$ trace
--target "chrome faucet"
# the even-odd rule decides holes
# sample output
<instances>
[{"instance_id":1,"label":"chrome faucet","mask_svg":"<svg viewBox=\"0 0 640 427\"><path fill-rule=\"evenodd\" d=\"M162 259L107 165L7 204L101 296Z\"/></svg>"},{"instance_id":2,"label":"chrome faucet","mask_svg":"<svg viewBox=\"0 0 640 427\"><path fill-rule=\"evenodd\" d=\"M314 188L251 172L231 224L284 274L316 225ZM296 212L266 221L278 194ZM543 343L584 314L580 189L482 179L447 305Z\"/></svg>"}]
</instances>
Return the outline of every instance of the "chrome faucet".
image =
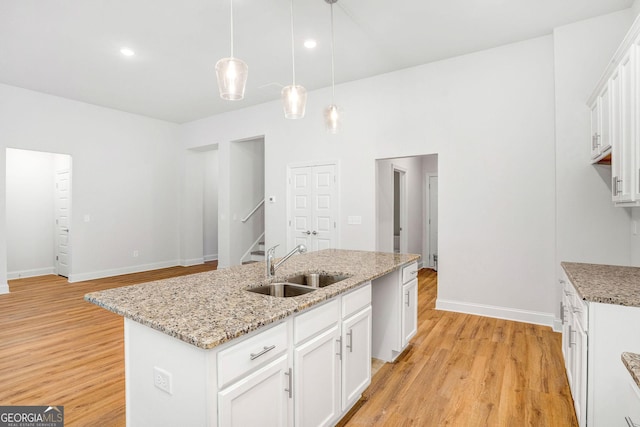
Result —
<instances>
[{"instance_id":1,"label":"chrome faucet","mask_svg":"<svg viewBox=\"0 0 640 427\"><path fill-rule=\"evenodd\" d=\"M293 255L297 253L305 253L307 250L306 245L300 244L279 261L274 264L275 250L278 245L273 246L267 250L266 261L266 269L268 277L273 277L277 268L278 268Z\"/></svg>"}]
</instances>

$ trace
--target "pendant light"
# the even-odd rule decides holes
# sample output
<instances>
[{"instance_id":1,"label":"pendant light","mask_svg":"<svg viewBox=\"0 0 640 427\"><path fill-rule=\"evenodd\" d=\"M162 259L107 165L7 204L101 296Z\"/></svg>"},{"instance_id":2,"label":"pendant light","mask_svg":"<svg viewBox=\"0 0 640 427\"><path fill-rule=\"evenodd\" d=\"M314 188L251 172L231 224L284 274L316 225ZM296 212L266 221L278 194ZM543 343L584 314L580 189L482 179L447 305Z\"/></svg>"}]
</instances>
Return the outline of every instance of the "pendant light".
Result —
<instances>
[{"instance_id":1,"label":"pendant light","mask_svg":"<svg viewBox=\"0 0 640 427\"><path fill-rule=\"evenodd\" d=\"M294 28L294 13L293 0L290 3L291 23L291 38L292 60L292 85L287 86L282 89L281 95L283 103L285 118L290 119L298 119L304 117L306 104L307 94L306 89L302 86L295 84L295 51Z\"/></svg>"},{"instance_id":2,"label":"pendant light","mask_svg":"<svg viewBox=\"0 0 640 427\"><path fill-rule=\"evenodd\" d=\"M335 84L334 61L335 52L334 51L334 29L333 8L333 4L339 0L325 0L326 3L330 4L331 14L331 66L332 88L332 100L330 105L324 110L325 127L327 131L333 134L338 132L340 125L340 120L338 108L334 101L335 95Z\"/></svg>"},{"instance_id":3,"label":"pendant light","mask_svg":"<svg viewBox=\"0 0 640 427\"><path fill-rule=\"evenodd\" d=\"M216 72L219 90L221 98L227 100L243 100L247 77L248 67L245 62L233 56L233 0L230 0L230 39L231 53L230 57L221 59L216 64Z\"/></svg>"}]
</instances>

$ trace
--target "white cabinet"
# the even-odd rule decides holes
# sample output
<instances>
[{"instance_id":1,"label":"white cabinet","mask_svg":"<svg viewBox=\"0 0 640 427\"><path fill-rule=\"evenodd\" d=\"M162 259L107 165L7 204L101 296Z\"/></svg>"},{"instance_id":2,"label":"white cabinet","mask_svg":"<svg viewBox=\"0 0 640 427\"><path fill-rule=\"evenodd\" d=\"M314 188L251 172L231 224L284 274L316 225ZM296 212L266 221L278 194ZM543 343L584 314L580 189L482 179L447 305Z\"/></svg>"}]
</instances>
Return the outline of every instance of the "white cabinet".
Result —
<instances>
[{"instance_id":1,"label":"white cabinet","mask_svg":"<svg viewBox=\"0 0 640 427\"><path fill-rule=\"evenodd\" d=\"M584 427L586 423L587 379L587 365L588 343L587 329L588 305L582 300L565 275L560 280L562 287L562 293L561 316L563 325L562 348L567 376L579 425Z\"/></svg>"},{"instance_id":2,"label":"white cabinet","mask_svg":"<svg viewBox=\"0 0 640 427\"><path fill-rule=\"evenodd\" d=\"M291 359L289 355L289 322L283 322L265 330L254 334L243 340L220 351L217 358L218 378L218 417L220 426L235 426L266 425L283 426L292 425L293 406L291 401L293 396Z\"/></svg>"},{"instance_id":3,"label":"white cabinet","mask_svg":"<svg viewBox=\"0 0 640 427\"><path fill-rule=\"evenodd\" d=\"M294 335L295 339L294 360L294 390L295 426L321 426L332 425L354 405L371 381L371 283L362 286L319 307L314 308L294 318Z\"/></svg>"},{"instance_id":4,"label":"white cabinet","mask_svg":"<svg viewBox=\"0 0 640 427\"><path fill-rule=\"evenodd\" d=\"M640 60L639 56L640 34L640 18L636 20L609 64L588 101L591 117L591 155L593 163L611 164L611 183L612 199L615 205L621 207L640 206L640 122Z\"/></svg>"},{"instance_id":5,"label":"white cabinet","mask_svg":"<svg viewBox=\"0 0 640 427\"><path fill-rule=\"evenodd\" d=\"M340 303L339 298L294 317L294 335L295 339L294 360L294 384L295 426L322 426L331 425L333 421L337 419L341 412L340 403L340 362L339 358L341 337L340 322Z\"/></svg>"},{"instance_id":6,"label":"white cabinet","mask_svg":"<svg viewBox=\"0 0 640 427\"><path fill-rule=\"evenodd\" d=\"M561 309L563 324L563 352L567 374L579 425L591 427L625 425L624 417L630 414L628 406L629 374L621 360L622 353L626 351L640 352L640 335L637 328L640 323L640 307L632 307L583 301L565 275L561 280L563 284L563 299ZM640 423L640 414L635 416L634 422Z\"/></svg>"},{"instance_id":7,"label":"white cabinet","mask_svg":"<svg viewBox=\"0 0 640 427\"><path fill-rule=\"evenodd\" d=\"M362 393L370 383L371 379L371 307L369 306L356 314L342 321L342 410L347 411L360 397Z\"/></svg>"},{"instance_id":8,"label":"white cabinet","mask_svg":"<svg viewBox=\"0 0 640 427\"><path fill-rule=\"evenodd\" d=\"M402 286L403 299L402 310L402 346L406 347L410 340L417 332L417 311L418 283L417 278L415 278Z\"/></svg>"},{"instance_id":9,"label":"white cabinet","mask_svg":"<svg viewBox=\"0 0 640 427\"><path fill-rule=\"evenodd\" d=\"M219 426L236 426L240 427L261 425L268 426L285 426L290 425L290 411L291 369L287 355L285 354L239 381L219 392L218 397Z\"/></svg>"},{"instance_id":10,"label":"white cabinet","mask_svg":"<svg viewBox=\"0 0 640 427\"><path fill-rule=\"evenodd\" d=\"M389 362L395 360L408 344L410 338L414 336L417 330L417 263L413 263L398 271L393 272L374 280L373 285L372 305L373 313L373 339L372 346L374 358Z\"/></svg>"},{"instance_id":11,"label":"white cabinet","mask_svg":"<svg viewBox=\"0 0 640 427\"><path fill-rule=\"evenodd\" d=\"M610 111L611 107L611 94L609 85L607 83L598 95L593 103L590 107L591 111L591 155L592 159L597 159L607 155L611 149L611 119Z\"/></svg>"}]
</instances>

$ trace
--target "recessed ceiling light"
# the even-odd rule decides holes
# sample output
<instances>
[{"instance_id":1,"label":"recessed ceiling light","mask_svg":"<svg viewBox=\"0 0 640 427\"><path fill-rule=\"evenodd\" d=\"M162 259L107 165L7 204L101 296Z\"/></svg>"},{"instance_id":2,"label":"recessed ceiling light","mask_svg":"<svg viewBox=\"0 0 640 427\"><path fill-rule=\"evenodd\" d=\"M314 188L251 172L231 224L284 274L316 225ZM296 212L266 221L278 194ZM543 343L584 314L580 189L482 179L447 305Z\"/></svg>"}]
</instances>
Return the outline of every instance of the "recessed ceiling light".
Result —
<instances>
[{"instance_id":1,"label":"recessed ceiling light","mask_svg":"<svg viewBox=\"0 0 640 427\"><path fill-rule=\"evenodd\" d=\"M317 44L316 40L312 39L308 39L304 41L304 46L308 49L312 49L316 47L317 45Z\"/></svg>"},{"instance_id":2,"label":"recessed ceiling light","mask_svg":"<svg viewBox=\"0 0 640 427\"><path fill-rule=\"evenodd\" d=\"M128 57L136 55L135 54L135 52L131 49L127 47L122 47L120 50L121 54Z\"/></svg>"}]
</instances>

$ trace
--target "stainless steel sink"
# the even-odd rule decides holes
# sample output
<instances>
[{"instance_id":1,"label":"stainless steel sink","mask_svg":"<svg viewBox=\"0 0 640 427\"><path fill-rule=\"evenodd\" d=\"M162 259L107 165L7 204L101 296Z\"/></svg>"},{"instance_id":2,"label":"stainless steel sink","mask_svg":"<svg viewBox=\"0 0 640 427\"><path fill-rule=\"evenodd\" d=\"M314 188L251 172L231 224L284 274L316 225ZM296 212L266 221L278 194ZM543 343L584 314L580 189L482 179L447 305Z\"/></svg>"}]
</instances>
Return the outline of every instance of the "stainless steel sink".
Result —
<instances>
[{"instance_id":1,"label":"stainless steel sink","mask_svg":"<svg viewBox=\"0 0 640 427\"><path fill-rule=\"evenodd\" d=\"M267 285L246 289L247 291L267 295L279 297L294 297L315 291L317 289L297 284L287 283L273 283Z\"/></svg>"},{"instance_id":2,"label":"stainless steel sink","mask_svg":"<svg viewBox=\"0 0 640 427\"><path fill-rule=\"evenodd\" d=\"M341 281L351 277L347 275L338 275L318 273L308 273L304 274L300 274L295 276L289 277L286 280L287 283L293 283L314 288L322 288Z\"/></svg>"}]
</instances>

